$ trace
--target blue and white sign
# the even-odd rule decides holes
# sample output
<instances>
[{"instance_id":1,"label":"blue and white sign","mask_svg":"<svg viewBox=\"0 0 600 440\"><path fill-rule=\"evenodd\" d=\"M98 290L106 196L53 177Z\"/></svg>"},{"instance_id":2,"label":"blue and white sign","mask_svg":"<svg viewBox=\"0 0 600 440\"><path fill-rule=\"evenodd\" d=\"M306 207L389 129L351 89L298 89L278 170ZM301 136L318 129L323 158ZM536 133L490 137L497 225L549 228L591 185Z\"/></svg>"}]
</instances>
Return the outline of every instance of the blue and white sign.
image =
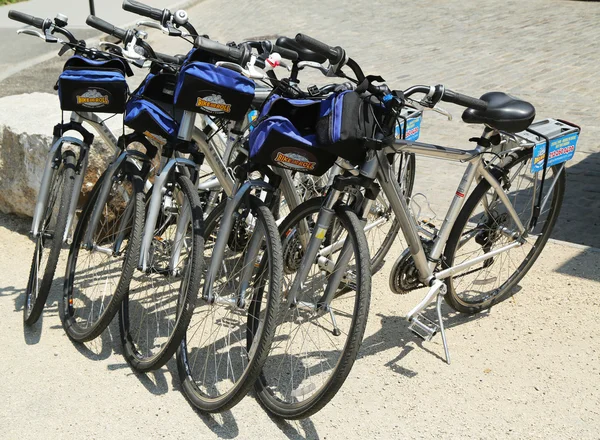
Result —
<instances>
[{"instance_id":1,"label":"blue and white sign","mask_svg":"<svg viewBox=\"0 0 600 440\"><path fill-rule=\"evenodd\" d=\"M572 133L565 136L556 138L550 140L548 164L548 167L553 166L572 159L574 155L578 139L579 133ZM544 141L541 143L536 144L533 150L533 158L531 166L531 172L534 173L543 170L546 150L546 142Z\"/></svg>"},{"instance_id":2,"label":"blue and white sign","mask_svg":"<svg viewBox=\"0 0 600 440\"><path fill-rule=\"evenodd\" d=\"M406 134L405 140L414 141L418 140L420 134L420 130L422 118L420 115L419 117L407 119L406 125L407 123ZM395 139L401 139L402 131L403 133L404 120L400 120L395 129Z\"/></svg>"}]
</instances>

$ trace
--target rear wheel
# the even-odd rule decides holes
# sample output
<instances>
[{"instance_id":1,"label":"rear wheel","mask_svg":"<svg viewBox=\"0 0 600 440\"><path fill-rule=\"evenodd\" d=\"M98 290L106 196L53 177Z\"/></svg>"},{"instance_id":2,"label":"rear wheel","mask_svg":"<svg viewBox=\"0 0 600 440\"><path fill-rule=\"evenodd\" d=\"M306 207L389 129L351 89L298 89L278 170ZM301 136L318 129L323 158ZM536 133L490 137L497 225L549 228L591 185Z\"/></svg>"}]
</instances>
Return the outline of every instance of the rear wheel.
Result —
<instances>
[{"instance_id":1,"label":"rear wheel","mask_svg":"<svg viewBox=\"0 0 600 440\"><path fill-rule=\"evenodd\" d=\"M39 233L35 240L35 248L28 282L25 294L24 314L23 316L25 325L33 325L41 315L51 288L63 243L70 204L73 192L76 158L72 151L66 151L63 155L63 162L50 184L49 197L45 213L41 221Z\"/></svg>"},{"instance_id":2,"label":"rear wheel","mask_svg":"<svg viewBox=\"0 0 600 440\"><path fill-rule=\"evenodd\" d=\"M536 225L525 238L524 244L490 258L446 280L448 291L445 298L449 305L459 312L472 314L486 309L508 297L539 256L551 233L558 217L563 198L565 186L565 170L556 166L548 169L543 189L543 198L546 202L541 211ZM506 207L486 180L482 180L476 187L461 210L448 239L444 253L444 267L451 267L515 242L516 238L511 233L517 231L515 223L509 215ZM519 152L504 168L507 177L503 178L499 171L496 176L504 187L510 201L517 213L522 224L528 229L533 212L532 208L538 199L541 175L531 174L532 149Z\"/></svg>"},{"instance_id":3,"label":"rear wheel","mask_svg":"<svg viewBox=\"0 0 600 440\"><path fill-rule=\"evenodd\" d=\"M377 272L383 267L386 257L400 230L399 222L396 218L389 202L382 190L372 205L367 217L367 229L371 225L370 229L365 232L371 256L371 266L373 274ZM411 197L415 180L416 166L415 154L409 153L402 153L394 155L394 169L397 169L397 178L403 193L407 200Z\"/></svg>"}]
</instances>

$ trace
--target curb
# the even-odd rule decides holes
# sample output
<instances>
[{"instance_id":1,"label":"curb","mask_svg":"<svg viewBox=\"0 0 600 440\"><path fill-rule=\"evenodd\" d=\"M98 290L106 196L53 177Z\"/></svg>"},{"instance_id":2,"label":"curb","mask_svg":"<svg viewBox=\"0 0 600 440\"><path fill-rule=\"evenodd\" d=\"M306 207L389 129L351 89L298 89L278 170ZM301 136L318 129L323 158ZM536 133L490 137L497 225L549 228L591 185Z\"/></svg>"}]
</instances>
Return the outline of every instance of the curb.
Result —
<instances>
[{"instance_id":1,"label":"curb","mask_svg":"<svg viewBox=\"0 0 600 440\"><path fill-rule=\"evenodd\" d=\"M52 51L35 58L31 59L23 63L18 64L6 70L0 74L0 82L18 73L23 70L30 68L47 61L57 56L57 51ZM188 8L200 3L205 0L182 0L166 7L171 10L183 9ZM90 37L85 41L90 45L94 45L101 40L101 36L105 34L99 34L99 36ZM118 25L120 27L128 28L134 26L139 19L139 18L127 23Z\"/></svg>"}]
</instances>

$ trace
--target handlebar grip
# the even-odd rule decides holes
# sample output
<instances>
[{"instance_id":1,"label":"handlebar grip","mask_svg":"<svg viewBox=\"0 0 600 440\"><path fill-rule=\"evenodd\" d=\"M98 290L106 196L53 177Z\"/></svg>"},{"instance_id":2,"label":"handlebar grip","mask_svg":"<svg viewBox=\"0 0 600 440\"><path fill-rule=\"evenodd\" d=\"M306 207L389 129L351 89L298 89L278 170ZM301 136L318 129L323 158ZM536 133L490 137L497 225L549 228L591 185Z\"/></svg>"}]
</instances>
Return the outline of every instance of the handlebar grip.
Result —
<instances>
[{"instance_id":1,"label":"handlebar grip","mask_svg":"<svg viewBox=\"0 0 600 440\"><path fill-rule=\"evenodd\" d=\"M195 46L202 49L224 58L229 61L242 65L244 64L245 52L240 49L236 47L228 46L224 44L218 42L204 37L198 37L195 42Z\"/></svg>"},{"instance_id":2,"label":"handlebar grip","mask_svg":"<svg viewBox=\"0 0 600 440\"><path fill-rule=\"evenodd\" d=\"M8 17L13 20L35 27L42 30L45 19L35 17L15 10L9 10Z\"/></svg>"},{"instance_id":3,"label":"handlebar grip","mask_svg":"<svg viewBox=\"0 0 600 440\"><path fill-rule=\"evenodd\" d=\"M180 56L173 56L161 53L155 53L157 59L165 63L171 64L182 65L183 63L184 58Z\"/></svg>"},{"instance_id":4,"label":"handlebar grip","mask_svg":"<svg viewBox=\"0 0 600 440\"><path fill-rule=\"evenodd\" d=\"M292 50L275 45L273 45L272 51L280 54L282 58L284 58L294 62L299 59L298 58L298 53Z\"/></svg>"},{"instance_id":5,"label":"handlebar grip","mask_svg":"<svg viewBox=\"0 0 600 440\"><path fill-rule=\"evenodd\" d=\"M85 23L91 27L113 36L121 40L125 40L127 35L127 31L123 29L117 27L96 16L89 15Z\"/></svg>"},{"instance_id":6,"label":"handlebar grip","mask_svg":"<svg viewBox=\"0 0 600 440\"><path fill-rule=\"evenodd\" d=\"M480 99L461 94L448 89L445 89L441 100L447 102L453 103L458 105L483 111L487 110L488 104L484 101Z\"/></svg>"},{"instance_id":7,"label":"handlebar grip","mask_svg":"<svg viewBox=\"0 0 600 440\"><path fill-rule=\"evenodd\" d=\"M300 33L295 36L296 42L313 51L326 57L333 64L337 64L343 60L345 56L344 50L340 47L332 47L324 43L306 35Z\"/></svg>"},{"instance_id":8,"label":"handlebar grip","mask_svg":"<svg viewBox=\"0 0 600 440\"><path fill-rule=\"evenodd\" d=\"M125 11L131 12L137 14L141 16L147 17L157 21L161 21L162 19L164 10L158 9L141 3L134 0L124 0L122 6Z\"/></svg>"}]
</instances>

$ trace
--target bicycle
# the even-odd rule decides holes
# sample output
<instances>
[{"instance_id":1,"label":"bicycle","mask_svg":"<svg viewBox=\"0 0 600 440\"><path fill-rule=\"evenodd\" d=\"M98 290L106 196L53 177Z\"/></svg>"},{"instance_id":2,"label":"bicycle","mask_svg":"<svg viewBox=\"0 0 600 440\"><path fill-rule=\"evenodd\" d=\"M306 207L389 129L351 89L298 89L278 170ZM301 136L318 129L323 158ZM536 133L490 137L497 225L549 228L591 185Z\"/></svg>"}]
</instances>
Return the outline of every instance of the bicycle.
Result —
<instances>
[{"instance_id":1,"label":"bicycle","mask_svg":"<svg viewBox=\"0 0 600 440\"><path fill-rule=\"evenodd\" d=\"M272 348L256 386L260 402L273 414L286 418L306 418L327 404L343 384L357 355L365 328L369 304L369 289L364 283L364 261L370 257L357 231L344 238L330 239L331 217L343 215L335 203L342 189L351 182L376 193L380 187L388 199L409 248L400 256L390 277L391 281L402 292L425 286L429 287L426 297L407 315L412 330L429 339L440 330L448 363L450 359L441 313L441 303L444 298L457 311L471 313L485 309L507 297L511 289L525 274L542 250L557 218L564 189L564 165L545 166L541 180L537 174L530 181L530 196L518 212L510 198L511 183L516 179L509 172L528 170L526 166L533 158L533 142L506 142L524 130L533 130L535 111L531 104L498 92L485 94L479 99L456 93L441 86L414 86L402 92L393 92L385 85L377 86L366 80L358 64L348 57L341 47L332 47L299 33L297 42L330 59L331 72L347 78L340 68L348 65L363 88L376 98L384 109L378 136L363 135L365 157L356 176L336 177L317 214L302 205L290 214L280 229L284 243L284 255L290 247L298 257L290 271L289 286L284 293L285 301ZM413 217L387 158L401 152L469 163L441 228L427 238L421 237L419 223ZM463 117L466 122L486 124L474 150L462 150L407 140L394 140L392 135L396 114L418 93L426 95L418 104L433 109L441 100L467 107ZM465 299L461 277L483 272L486 281L493 278L494 284L481 298ZM498 257L518 247L523 263L503 270ZM420 313L437 297L438 325L427 320ZM579 131L573 126L557 121L546 139L568 127L570 136ZM360 219L370 210L367 196L367 202L355 208ZM331 261L331 252L336 247L341 248L337 262ZM468 244L475 248L468 256L458 252ZM475 180L479 183L465 202L469 189ZM500 273L494 278L489 276L492 269L500 267ZM349 286L350 293L340 294L335 291ZM522 197L527 191L520 187L516 194ZM310 235L302 231L308 224ZM547 139L546 160L550 143ZM304 234L304 241L295 238ZM527 253L521 249L529 244Z\"/></svg>"},{"instance_id":2,"label":"bicycle","mask_svg":"<svg viewBox=\"0 0 600 440\"><path fill-rule=\"evenodd\" d=\"M72 227L89 159L90 149L95 136L81 125L86 122L98 133L108 146L118 151L116 137L90 105L88 110L81 107L71 113L69 122L58 124L54 127L52 145L43 171L39 194L35 205L31 231L31 235L35 241L35 248L27 286L25 291L24 324L29 326L37 322L41 315L51 287L62 248L70 242L72 234ZM21 29L16 33L35 36L49 43L60 43L64 46L61 55L71 48L78 55L96 56L91 49L87 48L66 29L68 18L59 14L54 20L37 18L11 9L9 18L40 29L43 33L30 29ZM70 131L80 134L81 139L67 135ZM66 36L67 42L56 37L56 33ZM96 108L97 113L103 110Z\"/></svg>"}]
</instances>

